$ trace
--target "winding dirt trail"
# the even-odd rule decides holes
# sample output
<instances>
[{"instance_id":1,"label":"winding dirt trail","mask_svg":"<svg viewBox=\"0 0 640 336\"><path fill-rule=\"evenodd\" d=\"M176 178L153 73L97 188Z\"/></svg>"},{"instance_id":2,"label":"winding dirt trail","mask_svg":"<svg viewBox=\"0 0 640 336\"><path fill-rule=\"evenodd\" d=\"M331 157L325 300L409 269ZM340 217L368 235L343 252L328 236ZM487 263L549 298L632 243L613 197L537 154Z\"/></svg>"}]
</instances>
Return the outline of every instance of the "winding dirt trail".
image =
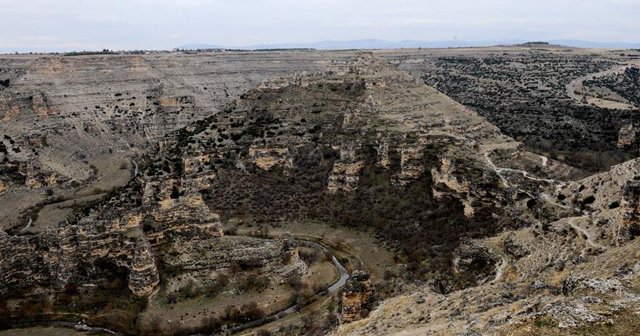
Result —
<instances>
[{"instance_id":1,"label":"winding dirt trail","mask_svg":"<svg viewBox=\"0 0 640 336\"><path fill-rule=\"evenodd\" d=\"M134 159L131 159L132 164L133 162L134 167L134 171L133 176L134 178L138 176L139 172L139 167L137 163Z\"/></svg>"},{"instance_id":2,"label":"winding dirt trail","mask_svg":"<svg viewBox=\"0 0 640 336\"><path fill-rule=\"evenodd\" d=\"M506 188L510 187L510 185L507 179L502 175L500 170L493 162L490 157L490 153L493 151L486 151L484 154L485 159L490 168L497 174L502 181Z\"/></svg>"},{"instance_id":3,"label":"winding dirt trail","mask_svg":"<svg viewBox=\"0 0 640 336\"><path fill-rule=\"evenodd\" d=\"M530 180L541 182L550 183L552 184L557 182L558 181L552 179L538 178L530 175L527 171L509 168L498 168L496 169L500 172L512 172L521 174L524 177Z\"/></svg>"},{"instance_id":4,"label":"winding dirt trail","mask_svg":"<svg viewBox=\"0 0 640 336\"><path fill-rule=\"evenodd\" d=\"M491 282L492 284L496 283L502 279L504 272L504 271L509 264L507 259L504 255L500 254L501 261L499 266L497 269L496 274L494 278Z\"/></svg>"},{"instance_id":5,"label":"winding dirt trail","mask_svg":"<svg viewBox=\"0 0 640 336\"><path fill-rule=\"evenodd\" d=\"M584 105L582 101L584 97L590 97L592 96L578 95L575 93L578 88L582 87L583 81L592 80L601 77L622 73L632 66L640 66L640 60L635 62L630 62L624 65L615 67L608 70L590 74L574 79L566 85L566 92L569 97L578 103ZM613 108L629 110L637 108L631 104L618 101L592 97L593 99L589 102L603 108Z\"/></svg>"},{"instance_id":6,"label":"winding dirt trail","mask_svg":"<svg viewBox=\"0 0 640 336\"><path fill-rule=\"evenodd\" d=\"M569 218L568 223L571 227L573 229L580 234L585 238L586 243L592 247L597 250L602 250L606 249L604 246L599 244L594 241L590 233L586 230L576 224L575 221L582 219L588 218L588 216L581 216L579 217L575 217ZM584 254L585 251L581 252Z\"/></svg>"},{"instance_id":7,"label":"winding dirt trail","mask_svg":"<svg viewBox=\"0 0 640 336\"><path fill-rule=\"evenodd\" d=\"M502 181L506 188L511 186L511 185L507 178L503 174L503 172L511 172L521 174L524 178L538 182L542 182L552 184L562 183L563 182L552 179L539 178L531 175L529 172L522 170L510 168L497 167L490 157L491 153L500 147L496 147L487 149L484 153L485 160L490 168L497 174ZM541 156L543 166L547 166L548 160L546 157ZM528 192L522 191L528 194Z\"/></svg>"},{"instance_id":8,"label":"winding dirt trail","mask_svg":"<svg viewBox=\"0 0 640 336\"><path fill-rule=\"evenodd\" d=\"M549 194L542 192L540 195L541 199L548 203L564 209L567 210L571 210L579 213L583 212L581 210L575 207L570 206L562 204L559 203L554 200L553 199ZM562 187L562 183L558 186Z\"/></svg>"}]
</instances>

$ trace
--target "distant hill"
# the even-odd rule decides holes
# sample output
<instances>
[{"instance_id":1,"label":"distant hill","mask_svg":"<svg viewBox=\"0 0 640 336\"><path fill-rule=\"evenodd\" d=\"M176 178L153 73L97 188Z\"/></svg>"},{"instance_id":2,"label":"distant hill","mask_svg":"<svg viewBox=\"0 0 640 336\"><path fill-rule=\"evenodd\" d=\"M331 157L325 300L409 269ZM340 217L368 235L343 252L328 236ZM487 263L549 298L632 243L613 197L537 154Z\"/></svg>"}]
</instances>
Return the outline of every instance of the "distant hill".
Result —
<instances>
[{"instance_id":1,"label":"distant hill","mask_svg":"<svg viewBox=\"0 0 640 336\"><path fill-rule=\"evenodd\" d=\"M640 48L640 43L622 42L601 42L578 40L551 40L550 43L559 45L576 47L581 48L596 48L619 49L636 49Z\"/></svg>"},{"instance_id":2,"label":"distant hill","mask_svg":"<svg viewBox=\"0 0 640 336\"><path fill-rule=\"evenodd\" d=\"M482 47L498 45L511 45L527 43L527 40L510 40L466 41L459 40L431 41L407 40L396 42L377 39L365 39L363 40L357 40L341 41L329 40L310 43L293 43L271 44L264 44L241 46L227 46L197 43L183 45L178 47L180 49L214 49L222 48L233 49L283 49L304 48L324 50L347 49L388 49L411 48L444 48L467 47ZM610 48L633 49L640 48L640 43L618 42L600 42L576 40L548 40L548 44L584 48Z\"/></svg>"},{"instance_id":3,"label":"distant hill","mask_svg":"<svg viewBox=\"0 0 640 336\"><path fill-rule=\"evenodd\" d=\"M175 47L179 49L193 50L202 49L244 49L248 50L267 49L307 49L330 50L359 49L390 49L413 48L447 48L470 47L483 47L503 45L516 45L525 44L529 41L523 39L501 40L468 41L460 40L429 41L413 40L405 40L396 42L378 39L364 39L360 40L350 40L346 41L328 40L310 43L286 43L262 44L238 46L202 43L190 43ZM557 45L570 47L587 48L632 49L640 49L640 42L602 42L578 40L564 40L556 39L545 41L552 45ZM81 49L45 48L20 48L0 47L0 54L10 54L16 52L22 53L77 52L85 51Z\"/></svg>"},{"instance_id":4,"label":"distant hill","mask_svg":"<svg viewBox=\"0 0 640 336\"><path fill-rule=\"evenodd\" d=\"M201 49L220 49L225 47L218 45L214 45L198 43L190 43L192 44L188 44L178 47L178 49L194 50Z\"/></svg>"}]
</instances>

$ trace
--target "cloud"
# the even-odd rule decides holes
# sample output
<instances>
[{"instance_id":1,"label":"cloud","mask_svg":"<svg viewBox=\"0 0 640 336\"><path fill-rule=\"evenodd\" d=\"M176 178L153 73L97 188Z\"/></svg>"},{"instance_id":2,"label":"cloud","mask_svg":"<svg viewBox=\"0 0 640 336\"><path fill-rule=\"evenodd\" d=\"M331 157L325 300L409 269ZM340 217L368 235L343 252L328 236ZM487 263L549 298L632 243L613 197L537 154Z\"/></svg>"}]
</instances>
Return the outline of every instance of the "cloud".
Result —
<instances>
[{"instance_id":1,"label":"cloud","mask_svg":"<svg viewBox=\"0 0 640 336\"><path fill-rule=\"evenodd\" d=\"M487 0L231 0L0 0L0 18L3 28L0 49L30 46L34 48L65 48L72 45L88 46L95 45L117 49L130 47L160 49L193 42L232 45L256 43L303 42L331 39L340 40L367 38L430 40L450 39L454 36L467 40L538 39L569 38L606 41L623 40L634 42L638 40L640 5L639 0L539 0L535 1ZM51 40L39 40L35 38L47 36Z\"/></svg>"}]
</instances>

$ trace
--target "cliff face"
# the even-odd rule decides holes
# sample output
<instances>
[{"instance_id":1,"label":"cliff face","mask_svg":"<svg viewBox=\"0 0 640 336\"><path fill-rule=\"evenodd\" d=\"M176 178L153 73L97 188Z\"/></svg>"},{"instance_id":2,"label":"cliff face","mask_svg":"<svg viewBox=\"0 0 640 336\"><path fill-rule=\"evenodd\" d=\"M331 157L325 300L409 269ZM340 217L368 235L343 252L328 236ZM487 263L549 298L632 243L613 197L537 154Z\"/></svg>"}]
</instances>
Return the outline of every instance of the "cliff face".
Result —
<instances>
[{"instance_id":1,"label":"cliff face","mask_svg":"<svg viewBox=\"0 0 640 336\"><path fill-rule=\"evenodd\" d=\"M144 239L139 239L136 243L129 271L128 284L129 288L134 295L143 296L149 296L160 282L158 269L154 259L154 254L148 241Z\"/></svg>"},{"instance_id":2,"label":"cliff face","mask_svg":"<svg viewBox=\"0 0 640 336\"><path fill-rule=\"evenodd\" d=\"M350 323L361 319L367 316L370 308L370 304L373 294L373 290L369 274L365 271L354 271L344 288L342 296L342 307L340 317L341 323Z\"/></svg>"},{"instance_id":3,"label":"cliff face","mask_svg":"<svg viewBox=\"0 0 640 336\"><path fill-rule=\"evenodd\" d=\"M439 254L448 259L465 227L444 238L436 221L458 220L483 235L502 226L498 221L486 222L513 191L502 189L494 172L486 169L477 148L497 143L514 143L478 115L365 52L330 71L302 75L266 82L235 100L218 113L212 113L214 95L208 95L203 88L187 93L170 82L147 89L129 87L112 93L108 104L84 101L87 88L61 103L63 93L45 92L10 119L6 126L25 118L24 111L35 111L41 123L63 128L70 107L95 110L99 122L83 125L80 133L88 136L106 127L118 131L130 122L134 128L125 145L105 131L104 139L83 141L82 152L108 144L115 149L143 154L123 165L134 171L125 185L79 206L51 226L34 228L28 237L18 228L16 236L2 235L5 246L0 263L3 278L0 294L7 295L17 287L28 293L55 291L74 285L90 284L110 273L122 274L130 293L146 298L159 288L159 279L165 274L168 286L178 290L186 278L199 279L203 284L242 265L281 283L308 271L290 242L223 237L222 221L236 216L255 223L274 223L294 218L315 218L349 225L350 218L364 218L362 223L397 237L411 252L419 246L418 241L426 237L441 237ZM72 181L99 181L101 166L90 168L90 173L71 175L52 160L51 152L21 156L12 149L7 164L15 164L17 175L37 189L47 185L63 191ZM78 60L52 59L35 63L32 80L58 77L71 71ZM141 78L154 62L133 58L124 68L114 67L115 78ZM42 152L58 141L71 139L49 137L40 143ZM397 207L366 210L371 202ZM28 90L27 83L17 84L8 90ZM180 122L187 115L199 121L188 124ZM396 197L405 199L394 206L386 200ZM103 66L108 68L113 60L105 57ZM28 281L17 280L28 273ZM91 162L91 156L83 155L82 159ZM389 216L399 211L401 217Z\"/></svg>"},{"instance_id":4,"label":"cliff face","mask_svg":"<svg viewBox=\"0 0 640 336\"><path fill-rule=\"evenodd\" d=\"M72 284L76 286L93 283L101 278L105 271L104 265L125 271L128 289L136 296L147 297L157 290L161 273L170 268L172 274L198 279L200 284L207 284L212 278L231 273L233 268L239 265L246 265L278 283L284 283L293 276L305 276L308 266L300 259L295 245L290 237L284 237L276 241L250 238L223 237L222 228L218 215L213 214L198 195L190 194L187 188L175 193L176 180L164 180L146 184L144 191L140 197L143 201L140 207L131 207L124 194L116 195L87 214L77 214L79 220L61 223L57 229L35 235L21 236L11 236L2 231L0 238L2 245L0 264L0 297L19 297L62 290ZM169 275L167 287L179 289L184 284Z\"/></svg>"},{"instance_id":5,"label":"cliff face","mask_svg":"<svg viewBox=\"0 0 640 336\"><path fill-rule=\"evenodd\" d=\"M49 286L55 284L60 279L64 279L65 275L63 264L65 259L73 263L74 255L65 253L62 240L69 236L62 236L58 237L54 234L35 236L14 237L2 231L0 235L0 247L1 251L0 270L2 281L0 281L0 296L5 297L10 294L19 296L24 293L30 291L37 286Z\"/></svg>"},{"instance_id":6,"label":"cliff face","mask_svg":"<svg viewBox=\"0 0 640 336\"><path fill-rule=\"evenodd\" d=\"M29 201L21 203L6 195L7 201L16 211L0 211L0 227L7 229L21 224L18 219L20 213L39 201L46 188L52 188L56 195L72 196L76 192L84 195L97 189L108 190L124 186L127 182L114 177L123 158L143 154L152 149L173 143L170 133L188 126L195 121L217 113L243 93L269 78L292 75L298 72L325 70L334 66L315 53L279 55L264 53L233 54L219 53L204 55L128 55L63 57L59 56L0 56L0 80L7 85L0 85L0 179L2 189ZM54 225L66 216L64 214L47 222ZM349 53L342 55L335 54L336 59L350 57Z\"/></svg>"},{"instance_id":7,"label":"cliff face","mask_svg":"<svg viewBox=\"0 0 640 336\"><path fill-rule=\"evenodd\" d=\"M128 271L128 286L135 295L148 296L159 283L159 275L155 259L155 253L149 241L156 243L169 241L166 237L176 238L182 236L191 239L204 239L222 235L219 223L208 223L204 231L199 225L168 227L154 235L146 236L140 214L122 215L113 219L102 219L95 214L84 217L74 224L63 223L55 230L31 236L11 236L5 233L1 238L5 244L0 264L4 280L0 285L0 295L10 294L11 289L23 289L28 292L62 288L70 282L76 283L86 281L79 273L85 273L88 281L97 275L96 263L107 260Z\"/></svg>"},{"instance_id":8,"label":"cliff face","mask_svg":"<svg viewBox=\"0 0 640 336\"><path fill-rule=\"evenodd\" d=\"M623 190L623 196L621 205L623 213L622 219L617 230L617 237L622 241L628 241L640 236L640 180L633 180L627 182Z\"/></svg>"},{"instance_id":9,"label":"cliff face","mask_svg":"<svg viewBox=\"0 0 640 336\"><path fill-rule=\"evenodd\" d=\"M178 291L191 281L199 288L205 288L214 280L223 277L231 277L235 284L246 278L267 278L272 285L280 285L284 284L293 277L299 278L307 274L308 269L306 264L299 257L297 247L285 236L274 240L245 237L226 236L220 239L199 241L187 240L177 240L157 252L157 256L164 268L172 271L167 273L164 291L168 293Z\"/></svg>"},{"instance_id":10,"label":"cliff face","mask_svg":"<svg viewBox=\"0 0 640 336\"><path fill-rule=\"evenodd\" d=\"M196 182L192 180L184 180L165 179L158 181L151 181L145 184L142 203L146 205L144 216L144 230L155 245L170 240L174 234L199 239L222 237L222 228L219 217L206 206L197 188Z\"/></svg>"},{"instance_id":11,"label":"cliff face","mask_svg":"<svg viewBox=\"0 0 640 336\"><path fill-rule=\"evenodd\" d=\"M633 145L637 143L637 131L636 127L632 124L628 124L620 128L618 138L617 147L622 148L628 147Z\"/></svg>"},{"instance_id":12,"label":"cliff face","mask_svg":"<svg viewBox=\"0 0 640 336\"><path fill-rule=\"evenodd\" d=\"M640 161L636 159L612 167L609 171L578 180L559 184L553 189L539 194L530 208L545 215L538 217L537 224L519 228L508 228L492 237L466 240L456 249L453 272L439 286L452 285L453 289L428 286L418 286L405 294L384 301L364 319L340 326L336 335L400 334L412 335L436 334L451 335L470 334L523 335L547 333L565 335L589 333L606 323L608 330L633 329L637 320L634 316L627 320L625 311L636 311L640 305L637 286L640 277L640 263L637 252L639 247L637 219ZM455 281L470 281L476 284L461 291L455 290ZM509 184L515 180L507 174ZM522 175L522 172L509 171L515 175ZM613 335L627 332L612 331ZM520 212L524 220L527 212Z\"/></svg>"}]
</instances>

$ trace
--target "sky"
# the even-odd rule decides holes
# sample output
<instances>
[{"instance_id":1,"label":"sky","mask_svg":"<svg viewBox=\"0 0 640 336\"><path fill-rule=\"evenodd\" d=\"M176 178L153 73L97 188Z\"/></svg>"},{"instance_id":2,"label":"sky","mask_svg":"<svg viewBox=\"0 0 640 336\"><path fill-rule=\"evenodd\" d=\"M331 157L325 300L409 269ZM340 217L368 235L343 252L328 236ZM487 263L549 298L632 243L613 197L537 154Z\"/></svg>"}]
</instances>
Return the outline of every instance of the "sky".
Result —
<instances>
[{"instance_id":1,"label":"sky","mask_svg":"<svg viewBox=\"0 0 640 336\"><path fill-rule=\"evenodd\" d=\"M32 51L168 49L191 43L202 43L227 46L365 39L442 41L448 40L478 41L571 39L608 42L640 42L640 0L355 0L0 0L0 51Z\"/></svg>"}]
</instances>

